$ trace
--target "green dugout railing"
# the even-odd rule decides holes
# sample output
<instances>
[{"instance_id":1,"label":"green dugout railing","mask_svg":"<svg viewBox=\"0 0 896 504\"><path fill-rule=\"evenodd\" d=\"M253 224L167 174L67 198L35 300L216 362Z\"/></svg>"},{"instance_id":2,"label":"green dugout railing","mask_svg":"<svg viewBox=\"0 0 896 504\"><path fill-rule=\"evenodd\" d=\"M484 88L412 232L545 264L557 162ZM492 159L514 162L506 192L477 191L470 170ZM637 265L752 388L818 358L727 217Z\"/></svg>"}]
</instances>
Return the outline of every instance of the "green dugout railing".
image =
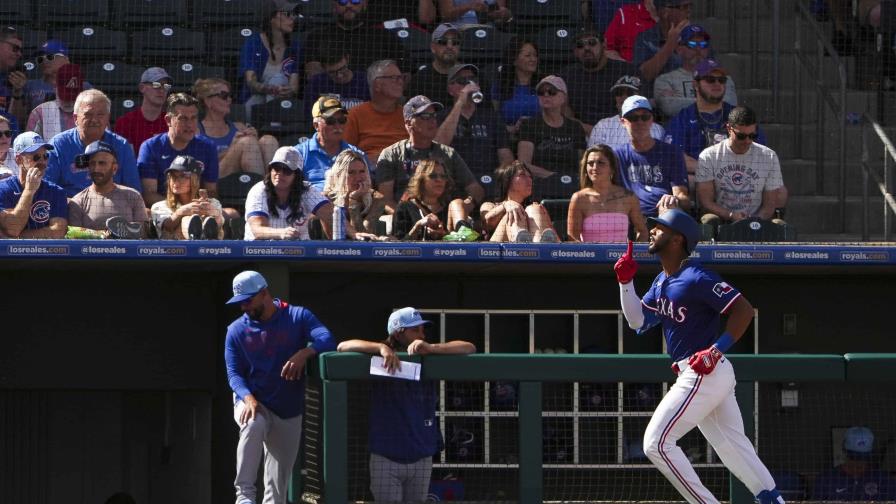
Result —
<instances>
[{"instance_id":1,"label":"green dugout railing","mask_svg":"<svg viewBox=\"0 0 896 504\"><path fill-rule=\"evenodd\" d=\"M581 355L478 354L462 356L409 356L402 353L401 360L423 363L421 378L431 380L481 381L506 380L519 382L519 492L521 504L543 503L542 436L542 383L547 382L673 382L669 358L664 355L631 354L627 355ZM730 355L738 380L736 392L747 434L754 433L753 382L896 382L896 353L888 354L805 355ZM321 356L320 369L323 386L324 499L329 504L348 503L348 381L369 380L370 355L332 352ZM753 495L731 475L730 498L732 504L753 503Z\"/></svg>"}]
</instances>

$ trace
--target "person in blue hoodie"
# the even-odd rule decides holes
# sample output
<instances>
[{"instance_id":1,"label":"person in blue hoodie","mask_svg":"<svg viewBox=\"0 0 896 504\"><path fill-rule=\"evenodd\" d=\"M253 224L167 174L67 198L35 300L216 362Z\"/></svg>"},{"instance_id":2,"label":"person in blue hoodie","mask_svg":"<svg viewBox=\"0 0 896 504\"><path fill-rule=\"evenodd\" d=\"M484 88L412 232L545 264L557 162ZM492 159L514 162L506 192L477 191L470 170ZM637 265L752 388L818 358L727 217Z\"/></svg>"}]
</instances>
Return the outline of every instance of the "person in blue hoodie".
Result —
<instances>
[{"instance_id":1,"label":"person in blue hoodie","mask_svg":"<svg viewBox=\"0 0 896 504\"><path fill-rule=\"evenodd\" d=\"M272 297L264 277L256 271L243 271L234 278L232 286L234 295L226 304L238 304L244 314L228 326L225 344L225 360L229 384L234 394L234 417L240 428L236 457L237 472L235 480L236 504L255 503L257 471L264 455L265 503L287 504L288 482L300 447L305 386L304 369L307 362L323 352L335 350L335 343L330 332L310 310Z\"/></svg>"},{"instance_id":2,"label":"person in blue hoodie","mask_svg":"<svg viewBox=\"0 0 896 504\"><path fill-rule=\"evenodd\" d=\"M416 381L386 377L372 380L369 422L369 438L371 491L376 502L425 502L428 493L433 457L444 447L436 412L438 398L437 381ZM429 343L425 340L424 325L429 324L414 307L404 307L392 313L387 322L388 337L380 342L353 339L338 344L339 352L353 351L383 356L383 366L391 375L400 370L401 362L395 351L405 351L411 355L444 354L469 354L477 351L473 344L460 339L441 343Z\"/></svg>"}]
</instances>

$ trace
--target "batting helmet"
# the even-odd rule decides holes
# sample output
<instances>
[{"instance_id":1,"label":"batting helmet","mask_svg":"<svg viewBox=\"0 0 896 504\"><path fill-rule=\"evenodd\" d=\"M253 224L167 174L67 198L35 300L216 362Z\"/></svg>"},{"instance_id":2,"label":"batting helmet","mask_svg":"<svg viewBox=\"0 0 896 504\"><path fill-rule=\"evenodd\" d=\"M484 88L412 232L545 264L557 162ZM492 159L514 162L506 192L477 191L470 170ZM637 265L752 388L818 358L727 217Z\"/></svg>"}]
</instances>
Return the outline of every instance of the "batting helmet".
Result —
<instances>
[{"instance_id":1,"label":"batting helmet","mask_svg":"<svg viewBox=\"0 0 896 504\"><path fill-rule=\"evenodd\" d=\"M648 228L651 228L658 224L662 224L671 229L683 235L685 242L686 252L690 253L694 251L699 240L700 232L697 222L687 213L677 208L673 208L666 211L658 217L647 217Z\"/></svg>"}]
</instances>

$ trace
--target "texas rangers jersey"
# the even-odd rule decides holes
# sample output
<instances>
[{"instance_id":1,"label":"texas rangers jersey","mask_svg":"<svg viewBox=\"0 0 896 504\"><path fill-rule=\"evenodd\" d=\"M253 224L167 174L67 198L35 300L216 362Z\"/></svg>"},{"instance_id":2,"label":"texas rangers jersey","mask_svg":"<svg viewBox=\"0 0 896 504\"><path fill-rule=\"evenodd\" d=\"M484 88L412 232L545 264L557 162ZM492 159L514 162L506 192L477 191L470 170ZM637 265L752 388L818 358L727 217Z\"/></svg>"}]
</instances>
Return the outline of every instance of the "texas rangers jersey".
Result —
<instances>
[{"instance_id":1,"label":"texas rangers jersey","mask_svg":"<svg viewBox=\"0 0 896 504\"><path fill-rule=\"evenodd\" d=\"M658 275L647 292L641 300L646 322L641 332L661 322L669 354L673 360L678 361L708 347L715 342L719 335L720 314L725 313L741 294L737 289L725 282L715 273L704 268L697 260L689 259L679 271L668 277L664 271Z\"/></svg>"}]
</instances>

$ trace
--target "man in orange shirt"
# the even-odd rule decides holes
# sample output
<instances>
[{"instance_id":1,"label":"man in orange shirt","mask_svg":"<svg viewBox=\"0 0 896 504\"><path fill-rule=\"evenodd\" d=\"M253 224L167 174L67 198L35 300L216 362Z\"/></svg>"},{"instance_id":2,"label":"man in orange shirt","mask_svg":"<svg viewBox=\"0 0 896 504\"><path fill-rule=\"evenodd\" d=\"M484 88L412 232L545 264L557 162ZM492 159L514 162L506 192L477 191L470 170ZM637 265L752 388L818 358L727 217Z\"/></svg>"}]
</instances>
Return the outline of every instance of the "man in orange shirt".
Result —
<instances>
[{"instance_id":1,"label":"man in orange shirt","mask_svg":"<svg viewBox=\"0 0 896 504\"><path fill-rule=\"evenodd\" d=\"M371 162L376 162L382 149L408 137L404 122L401 100L403 95L406 78L394 60L380 60L370 65L366 74L371 94L371 100L355 107L349 111L347 124L344 133L344 140L358 147L366 153Z\"/></svg>"}]
</instances>

